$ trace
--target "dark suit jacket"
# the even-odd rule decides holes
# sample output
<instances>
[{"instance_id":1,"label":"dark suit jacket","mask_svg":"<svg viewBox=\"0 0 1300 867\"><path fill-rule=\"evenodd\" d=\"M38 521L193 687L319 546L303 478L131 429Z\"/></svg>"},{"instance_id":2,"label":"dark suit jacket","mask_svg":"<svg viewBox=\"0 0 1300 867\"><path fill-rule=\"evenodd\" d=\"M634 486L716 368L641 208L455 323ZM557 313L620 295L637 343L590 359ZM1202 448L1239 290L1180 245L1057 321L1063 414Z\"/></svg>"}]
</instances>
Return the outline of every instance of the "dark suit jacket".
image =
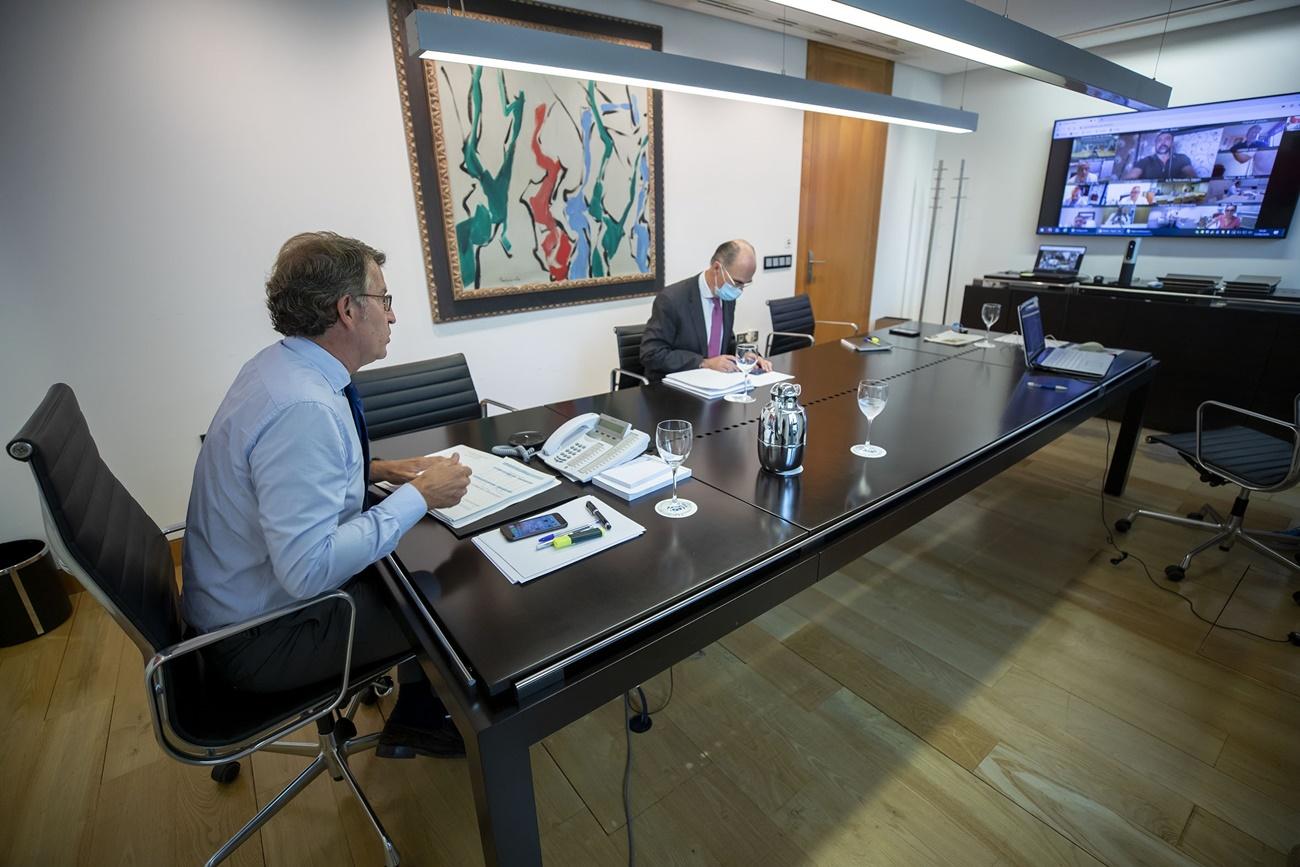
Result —
<instances>
[{"instance_id":1,"label":"dark suit jacket","mask_svg":"<svg viewBox=\"0 0 1300 867\"><path fill-rule=\"evenodd\" d=\"M668 373L697 368L707 355L708 339L699 292L699 274L664 288L655 299L641 342L640 357L647 376L652 380L658 380ZM734 354L735 344L733 329L734 324L735 302L723 301L723 331L722 354Z\"/></svg>"}]
</instances>

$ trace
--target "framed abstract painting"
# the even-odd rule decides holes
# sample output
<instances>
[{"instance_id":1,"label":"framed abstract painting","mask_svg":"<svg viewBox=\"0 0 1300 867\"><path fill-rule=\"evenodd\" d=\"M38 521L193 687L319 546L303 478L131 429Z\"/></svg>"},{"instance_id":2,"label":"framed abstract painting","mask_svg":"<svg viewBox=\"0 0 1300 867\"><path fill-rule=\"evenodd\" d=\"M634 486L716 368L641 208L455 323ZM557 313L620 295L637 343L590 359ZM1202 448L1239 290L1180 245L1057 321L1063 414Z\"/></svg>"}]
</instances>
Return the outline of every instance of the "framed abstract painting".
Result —
<instances>
[{"instance_id":1,"label":"framed abstract painting","mask_svg":"<svg viewBox=\"0 0 1300 867\"><path fill-rule=\"evenodd\" d=\"M657 90L407 56L405 19L415 8L451 15L467 15L659 50L662 36L659 27L539 4L489 0L444 6L389 0L390 24L431 304L436 322L587 303L657 292L663 285L661 98Z\"/></svg>"}]
</instances>

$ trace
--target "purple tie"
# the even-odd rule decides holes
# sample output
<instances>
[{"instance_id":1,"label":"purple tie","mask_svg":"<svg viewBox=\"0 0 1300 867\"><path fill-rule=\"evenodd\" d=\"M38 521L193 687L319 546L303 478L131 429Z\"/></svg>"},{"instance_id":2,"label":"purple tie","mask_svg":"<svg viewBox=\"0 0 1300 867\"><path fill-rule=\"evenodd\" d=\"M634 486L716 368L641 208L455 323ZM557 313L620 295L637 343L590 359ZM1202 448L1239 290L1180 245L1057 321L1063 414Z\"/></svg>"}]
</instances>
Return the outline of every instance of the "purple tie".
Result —
<instances>
[{"instance_id":1,"label":"purple tie","mask_svg":"<svg viewBox=\"0 0 1300 867\"><path fill-rule=\"evenodd\" d=\"M713 304L712 319L709 342L708 357L715 357L721 355L723 322L723 311L721 299L715 296L711 298Z\"/></svg>"}]
</instances>

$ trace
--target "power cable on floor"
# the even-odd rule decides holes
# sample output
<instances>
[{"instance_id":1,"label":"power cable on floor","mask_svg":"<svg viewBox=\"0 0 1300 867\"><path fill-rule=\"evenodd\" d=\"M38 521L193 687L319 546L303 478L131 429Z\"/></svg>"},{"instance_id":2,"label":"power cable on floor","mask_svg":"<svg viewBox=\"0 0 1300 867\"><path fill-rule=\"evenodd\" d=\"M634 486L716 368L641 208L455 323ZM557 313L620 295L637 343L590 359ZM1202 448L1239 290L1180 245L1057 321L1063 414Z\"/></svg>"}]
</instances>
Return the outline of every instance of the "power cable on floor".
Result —
<instances>
[{"instance_id":1,"label":"power cable on floor","mask_svg":"<svg viewBox=\"0 0 1300 867\"><path fill-rule=\"evenodd\" d=\"M1154 579L1146 563L1138 556L1120 548L1115 540L1111 526L1105 517L1105 481L1108 475L1111 456L1111 433L1109 420L1105 420L1106 438L1104 468L1099 496L1099 511L1107 545L1108 543L1119 555L1110 559L1111 564L1117 566L1126 559L1132 559L1140 565L1150 583L1159 590L1173 595L1183 600L1194 617L1211 627L1241 633L1266 642L1286 644L1293 643L1290 638L1272 638L1243 628L1223 625L1200 614L1191 599L1174 589L1162 585ZM1248 570L1244 569L1228 598L1232 598Z\"/></svg>"}]
</instances>

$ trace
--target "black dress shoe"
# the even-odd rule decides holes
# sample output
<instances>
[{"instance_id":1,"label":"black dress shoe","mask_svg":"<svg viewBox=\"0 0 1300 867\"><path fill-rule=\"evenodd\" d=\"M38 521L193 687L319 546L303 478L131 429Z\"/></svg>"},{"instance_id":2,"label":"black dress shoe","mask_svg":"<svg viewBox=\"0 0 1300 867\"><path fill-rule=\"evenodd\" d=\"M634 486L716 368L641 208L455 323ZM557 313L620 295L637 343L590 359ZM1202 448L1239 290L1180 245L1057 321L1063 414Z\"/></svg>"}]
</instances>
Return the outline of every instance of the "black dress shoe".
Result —
<instances>
[{"instance_id":1,"label":"black dress shoe","mask_svg":"<svg viewBox=\"0 0 1300 867\"><path fill-rule=\"evenodd\" d=\"M448 718L440 728L432 729L417 727L390 720L384 726L375 754L381 758L408 759L420 755L441 758L461 758L466 756L464 740Z\"/></svg>"}]
</instances>

